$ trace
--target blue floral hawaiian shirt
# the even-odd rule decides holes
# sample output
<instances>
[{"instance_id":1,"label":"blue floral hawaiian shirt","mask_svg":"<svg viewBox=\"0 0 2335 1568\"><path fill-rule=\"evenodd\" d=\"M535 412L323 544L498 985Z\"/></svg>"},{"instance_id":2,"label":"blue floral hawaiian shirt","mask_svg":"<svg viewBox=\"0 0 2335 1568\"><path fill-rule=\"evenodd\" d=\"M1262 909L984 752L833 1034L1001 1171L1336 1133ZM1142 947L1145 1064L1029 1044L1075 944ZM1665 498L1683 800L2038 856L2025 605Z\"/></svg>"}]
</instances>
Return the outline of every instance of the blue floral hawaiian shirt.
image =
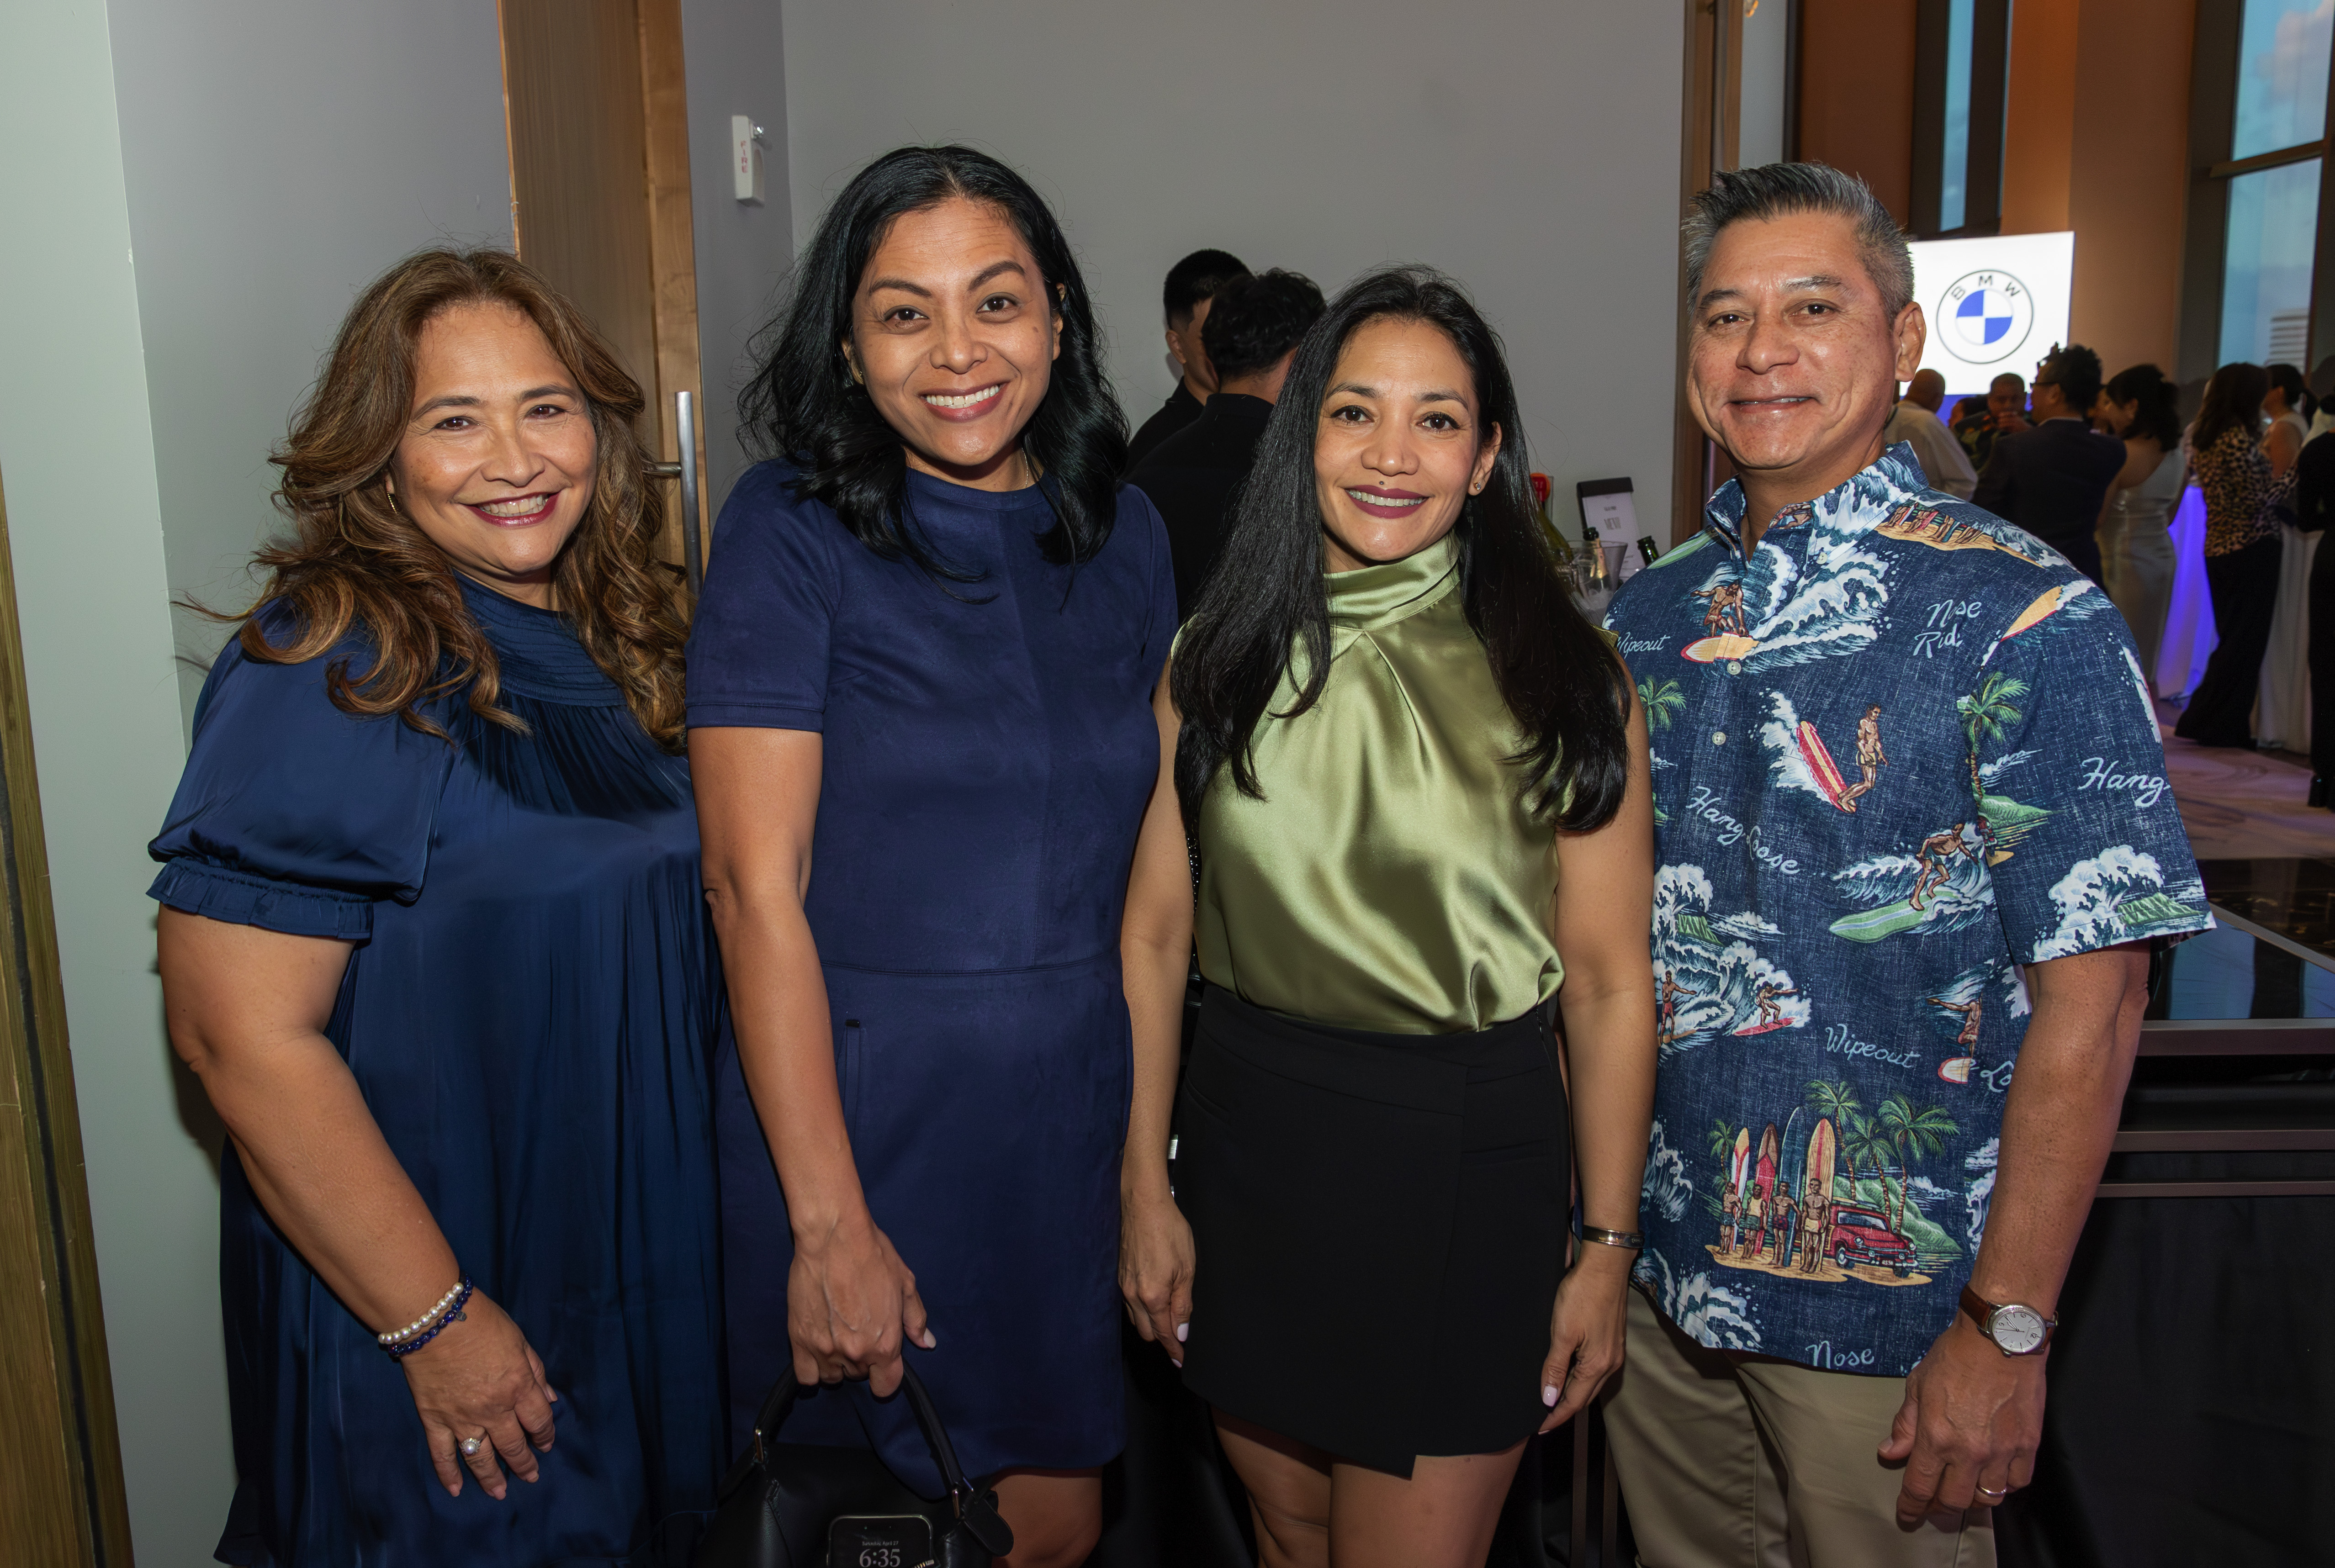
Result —
<instances>
[{"instance_id":1,"label":"blue floral hawaiian shirt","mask_svg":"<svg viewBox=\"0 0 2335 1568\"><path fill-rule=\"evenodd\" d=\"M1637 1274L1670 1319L1701 1343L1875 1375L1905 1375L1950 1324L1986 1223L2003 1108L2030 1007L2020 966L2134 940L2209 929L2204 894L2165 773L2160 732L2127 627L2102 591L2031 535L1926 484L1910 448L1901 444L1827 496L1784 509L1746 557L1739 531L1746 503L1732 481L1708 506L1705 530L1626 585L1606 619L1636 679L1652 740L1658 847L1652 945L1661 1056Z\"/></svg>"}]
</instances>

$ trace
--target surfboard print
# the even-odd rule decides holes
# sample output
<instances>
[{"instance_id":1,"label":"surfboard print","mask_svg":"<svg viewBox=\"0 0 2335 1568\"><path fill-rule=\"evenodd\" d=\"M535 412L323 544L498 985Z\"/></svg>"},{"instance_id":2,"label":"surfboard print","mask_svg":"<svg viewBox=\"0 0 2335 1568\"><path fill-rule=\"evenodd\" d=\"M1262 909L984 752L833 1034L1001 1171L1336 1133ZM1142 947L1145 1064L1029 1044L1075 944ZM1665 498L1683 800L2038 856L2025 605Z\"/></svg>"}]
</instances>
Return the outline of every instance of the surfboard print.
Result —
<instances>
[{"instance_id":1,"label":"surfboard print","mask_svg":"<svg viewBox=\"0 0 2335 1568\"><path fill-rule=\"evenodd\" d=\"M1852 808L1845 802L1846 786L1829 751L1811 721L1802 719L1794 733L1800 751L1826 801L1836 808L1846 811Z\"/></svg>"},{"instance_id":2,"label":"surfboard print","mask_svg":"<svg viewBox=\"0 0 2335 1568\"><path fill-rule=\"evenodd\" d=\"M1724 634L1699 639L1681 650L1681 656L1692 662L1705 663L1740 659L1757 651L1760 644L1755 638L1729 634Z\"/></svg>"}]
</instances>

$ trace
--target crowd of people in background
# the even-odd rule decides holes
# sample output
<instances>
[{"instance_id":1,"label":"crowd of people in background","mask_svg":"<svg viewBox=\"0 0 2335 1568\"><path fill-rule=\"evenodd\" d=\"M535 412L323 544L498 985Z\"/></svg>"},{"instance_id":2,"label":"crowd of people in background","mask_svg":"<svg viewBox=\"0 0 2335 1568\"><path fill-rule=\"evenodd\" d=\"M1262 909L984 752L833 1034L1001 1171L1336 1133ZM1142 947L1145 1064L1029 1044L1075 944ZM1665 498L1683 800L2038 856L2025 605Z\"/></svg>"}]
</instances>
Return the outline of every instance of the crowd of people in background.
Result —
<instances>
[{"instance_id":1,"label":"crowd of people in background","mask_svg":"<svg viewBox=\"0 0 2335 1568\"><path fill-rule=\"evenodd\" d=\"M2098 355L2081 344L2057 345L2037 368L2032 386L2017 373L1997 375L1985 396L1962 396L1941 422L1946 385L1936 371L1921 370L1907 384L1885 431L1889 442L1909 442L1931 488L1976 503L2049 543L2105 592L2128 624L2150 694L2178 709L2175 734L2210 747L2251 747L2286 557L2301 538L2324 531L2335 492L2335 411L2321 406L2335 392L2335 358L2309 379L2293 364L2225 363L2200 389L2195 414L2184 420L2182 390L2154 363L2135 364L2105 380ZM2202 554L2216 642L2195 688L2159 672L2179 563L2172 528L2185 489L2197 487L2205 514ZM2313 557L2308 601L2314 807L2328 805L2335 756L2335 566Z\"/></svg>"}]
</instances>

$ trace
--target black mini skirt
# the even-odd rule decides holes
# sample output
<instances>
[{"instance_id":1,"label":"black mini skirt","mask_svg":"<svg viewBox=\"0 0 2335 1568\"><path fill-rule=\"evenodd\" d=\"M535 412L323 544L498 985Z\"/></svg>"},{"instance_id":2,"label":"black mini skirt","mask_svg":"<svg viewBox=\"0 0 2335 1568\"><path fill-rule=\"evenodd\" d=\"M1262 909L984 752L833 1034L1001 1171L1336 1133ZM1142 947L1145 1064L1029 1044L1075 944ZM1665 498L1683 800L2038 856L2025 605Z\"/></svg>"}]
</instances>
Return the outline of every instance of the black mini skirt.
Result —
<instances>
[{"instance_id":1,"label":"black mini skirt","mask_svg":"<svg viewBox=\"0 0 2335 1568\"><path fill-rule=\"evenodd\" d=\"M1197 1266L1184 1375L1187 1386L1219 1409L1351 1462L1408 1477L1417 1457L1497 1453L1529 1436L1545 1418L1541 1376L1569 1230L1570 1154L1567 1106L1542 1011L1481 1031L1433 1035L1380 1033L1312 1024L1270 1013L1209 986L1179 1096L1176 1196L1195 1234Z\"/></svg>"}]
</instances>

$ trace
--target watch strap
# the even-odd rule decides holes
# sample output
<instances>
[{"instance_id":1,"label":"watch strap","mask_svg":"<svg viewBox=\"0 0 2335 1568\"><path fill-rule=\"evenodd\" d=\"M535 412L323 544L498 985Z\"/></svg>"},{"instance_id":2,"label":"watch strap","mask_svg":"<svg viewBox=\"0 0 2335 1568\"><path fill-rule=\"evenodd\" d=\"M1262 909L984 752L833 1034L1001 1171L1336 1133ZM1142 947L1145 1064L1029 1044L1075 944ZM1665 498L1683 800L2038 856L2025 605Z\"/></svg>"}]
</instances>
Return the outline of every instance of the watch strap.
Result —
<instances>
[{"instance_id":1,"label":"watch strap","mask_svg":"<svg viewBox=\"0 0 2335 1568\"><path fill-rule=\"evenodd\" d=\"M2006 1306L2019 1303L1992 1303L1981 1296L1966 1282L1960 1293L1961 1309L1971 1317L1981 1333L2003 1349L1990 1331L1992 1316ZM2044 1326L2042 1339L2033 1350L2026 1351L2003 1350L2006 1355L2039 1355L2049 1346L2058 1326L2058 1319L2036 1311Z\"/></svg>"}]
</instances>

